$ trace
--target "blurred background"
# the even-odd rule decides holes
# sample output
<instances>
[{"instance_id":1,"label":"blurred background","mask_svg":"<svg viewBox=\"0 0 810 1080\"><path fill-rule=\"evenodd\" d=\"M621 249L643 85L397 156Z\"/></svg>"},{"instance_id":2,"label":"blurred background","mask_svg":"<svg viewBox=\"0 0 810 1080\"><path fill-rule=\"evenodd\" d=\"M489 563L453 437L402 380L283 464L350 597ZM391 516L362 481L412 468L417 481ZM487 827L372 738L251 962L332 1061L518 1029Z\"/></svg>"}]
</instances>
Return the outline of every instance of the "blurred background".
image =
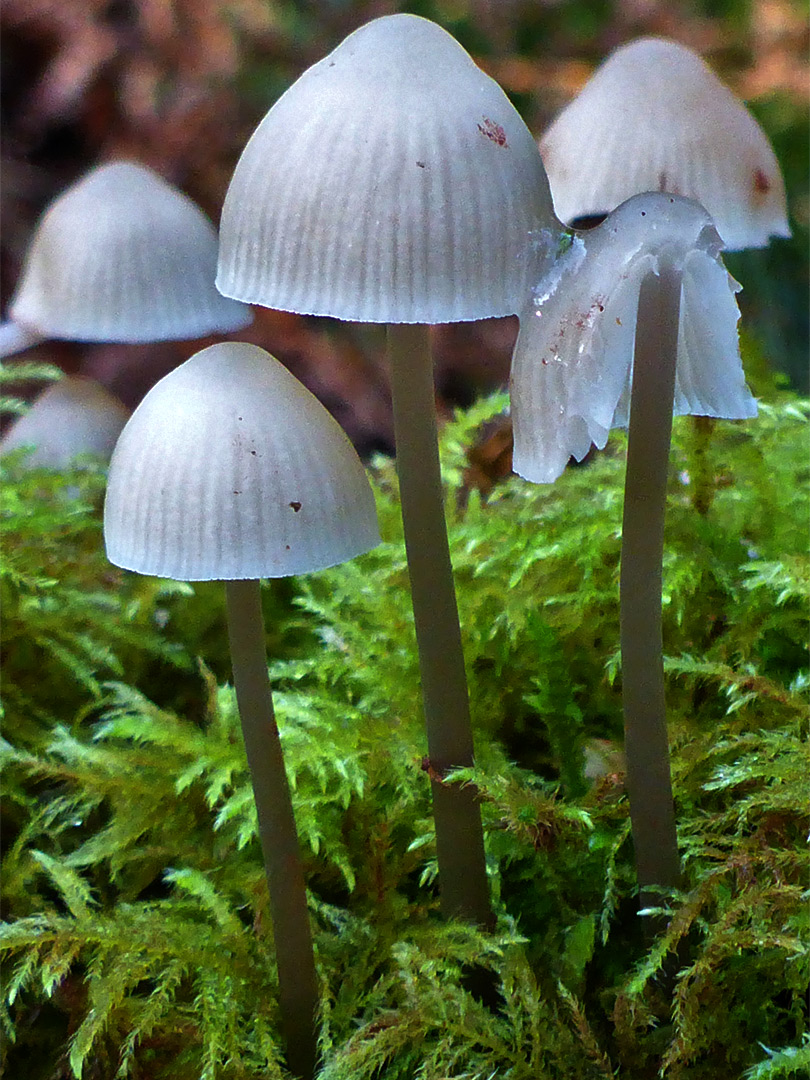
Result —
<instances>
[{"instance_id":1,"label":"blurred background","mask_svg":"<svg viewBox=\"0 0 810 1080\"><path fill-rule=\"evenodd\" d=\"M774 241L767 250L729 255L725 262L745 287L740 299L746 361L760 370L781 372L799 391L808 389L808 0L426 0L407 4L388 0L3 0L0 22L2 57L2 191L0 261L3 312L14 288L30 236L42 210L58 193L96 164L119 156L145 163L185 190L216 222L233 168L250 134L279 95L307 68L368 19L400 11L424 15L444 25L503 87L538 138L611 50L634 37L653 34L673 38L697 50L750 108L771 138L785 175L793 239ZM255 325L237 336L271 350L325 402L364 453L392 448L392 426L381 330L257 309ZM516 319L434 329L440 407L448 410L506 382ZM133 407L157 378L212 339L152 346L114 346L49 343L22 355L93 375Z\"/></svg>"}]
</instances>

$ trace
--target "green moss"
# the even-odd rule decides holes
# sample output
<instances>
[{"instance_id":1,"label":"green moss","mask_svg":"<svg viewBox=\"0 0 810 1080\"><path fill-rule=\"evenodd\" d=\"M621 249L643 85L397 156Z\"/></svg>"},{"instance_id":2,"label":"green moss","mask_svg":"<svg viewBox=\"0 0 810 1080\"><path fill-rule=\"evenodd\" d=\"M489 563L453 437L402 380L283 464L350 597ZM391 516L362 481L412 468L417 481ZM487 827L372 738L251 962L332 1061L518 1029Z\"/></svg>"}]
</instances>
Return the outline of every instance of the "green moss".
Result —
<instances>
[{"instance_id":1,"label":"green moss","mask_svg":"<svg viewBox=\"0 0 810 1080\"><path fill-rule=\"evenodd\" d=\"M466 451L480 426L503 409L503 397L478 404L447 427L442 438L449 521L477 741L477 767L452 779L480 788L498 929L492 936L440 922L415 647L393 467L382 460L374 466L384 544L349 565L265 590L271 672L310 888L323 999L324 1080L491 1077L533 1080L659 1075L686 1080L801 1076L807 1065L808 934L806 829L807 727L807 402L767 389L758 420L717 424L707 439L687 418L675 424L667 530L664 623L673 768L685 884L642 920L636 915L627 805L622 782L617 599L624 440L546 488L508 479L485 498L465 488ZM100 542L101 471L92 467L64 476L26 469L12 456L4 484L5 897L6 1065L31 1077L280 1078L273 951L252 799L228 672L221 590L138 578L109 567ZM593 779L594 738L608 766Z\"/></svg>"}]
</instances>

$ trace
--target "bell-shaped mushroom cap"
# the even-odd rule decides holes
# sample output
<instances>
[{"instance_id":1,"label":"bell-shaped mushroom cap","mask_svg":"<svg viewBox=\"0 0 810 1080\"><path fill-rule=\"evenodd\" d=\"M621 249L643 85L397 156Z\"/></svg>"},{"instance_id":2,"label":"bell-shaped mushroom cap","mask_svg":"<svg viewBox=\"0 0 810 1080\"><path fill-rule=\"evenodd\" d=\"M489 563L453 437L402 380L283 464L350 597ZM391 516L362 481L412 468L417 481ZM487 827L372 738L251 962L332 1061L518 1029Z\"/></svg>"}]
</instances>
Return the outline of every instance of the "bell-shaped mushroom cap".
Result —
<instances>
[{"instance_id":1,"label":"bell-shaped mushroom cap","mask_svg":"<svg viewBox=\"0 0 810 1080\"><path fill-rule=\"evenodd\" d=\"M32 446L34 450L26 460L27 465L61 469L67 467L80 454L90 454L108 460L130 413L124 404L94 380L80 376L66 376L46 389L36 398L28 412L18 418L8 429L0 442L0 455L23 446Z\"/></svg>"},{"instance_id":2,"label":"bell-shaped mushroom cap","mask_svg":"<svg viewBox=\"0 0 810 1080\"><path fill-rule=\"evenodd\" d=\"M693 51L672 41L645 37L619 48L600 66L578 96L563 110L539 143L559 217L568 223L579 217L607 213L636 193L662 190L697 200L708 210L727 250L766 246L770 236L789 236L783 178L770 143L754 117Z\"/></svg>"},{"instance_id":3,"label":"bell-shaped mushroom cap","mask_svg":"<svg viewBox=\"0 0 810 1080\"><path fill-rule=\"evenodd\" d=\"M104 531L108 557L114 564L140 573L183 580L244 579L286 576L324 568L349 559L379 544L375 502L362 464L343 430L317 399L276 360L256 345L228 342L206 348L164 377L144 398L121 435L111 460L104 514Z\"/></svg>"},{"instance_id":4,"label":"bell-shaped mushroom cap","mask_svg":"<svg viewBox=\"0 0 810 1080\"><path fill-rule=\"evenodd\" d=\"M519 310L548 246L556 247L557 227L542 162L527 128L498 85L478 68L461 46L435 23L412 15L391 15L370 22L351 34L328 56L306 71L269 111L240 158L223 207L217 287L226 295L274 308L368 322L425 323L470 320L510 314Z\"/></svg>"},{"instance_id":5,"label":"bell-shaped mushroom cap","mask_svg":"<svg viewBox=\"0 0 810 1080\"><path fill-rule=\"evenodd\" d=\"M20 281L9 308L11 320L43 336L72 340L137 343L200 337L213 332L232 332L251 323L250 309L218 294L214 284L217 254L217 231L196 204L148 168L124 161L99 166L57 198L42 216L30 245Z\"/></svg>"},{"instance_id":6,"label":"bell-shaped mushroom cap","mask_svg":"<svg viewBox=\"0 0 810 1080\"><path fill-rule=\"evenodd\" d=\"M744 419L756 415L756 404L745 384L737 331L739 312L734 294L741 288L727 272L719 256L722 244L707 212L695 201L649 192L627 200L598 227L575 237L570 248L541 282L523 315L513 357L511 395L514 434L513 470L534 483L552 483L563 471L571 455L581 461L592 445L603 449L611 427L627 426L639 292L647 273L658 273L663 260L682 273L674 413Z\"/></svg>"}]
</instances>

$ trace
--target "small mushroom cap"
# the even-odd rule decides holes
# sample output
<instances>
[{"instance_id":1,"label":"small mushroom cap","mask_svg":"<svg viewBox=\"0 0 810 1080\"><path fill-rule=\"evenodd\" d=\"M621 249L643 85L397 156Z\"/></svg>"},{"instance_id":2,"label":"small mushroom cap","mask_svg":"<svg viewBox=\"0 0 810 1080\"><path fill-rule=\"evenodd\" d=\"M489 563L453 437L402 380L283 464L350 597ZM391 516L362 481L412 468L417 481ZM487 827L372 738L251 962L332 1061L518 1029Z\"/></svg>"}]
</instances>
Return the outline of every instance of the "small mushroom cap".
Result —
<instances>
[{"instance_id":1,"label":"small mushroom cap","mask_svg":"<svg viewBox=\"0 0 810 1080\"><path fill-rule=\"evenodd\" d=\"M231 332L245 327L253 318L248 308L218 294L214 284L217 254L217 231L196 204L149 169L126 161L100 165L56 199L41 218L29 248L21 277L9 309L12 320L41 335L70 340L137 343L194 338L214 332Z\"/></svg>"},{"instance_id":2,"label":"small mushroom cap","mask_svg":"<svg viewBox=\"0 0 810 1080\"><path fill-rule=\"evenodd\" d=\"M273 308L367 322L426 323L471 320L517 312L549 246L555 247L559 232L541 159L529 131L498 85L482 72L458 43L436 24L413 15L390 15L364 25L300 77L270 110L243 151L226 197L222 219L217 287L226 295Z\"/></svg>"},{"instance_id":3,"label":"small mushroom cap","mask_svg":"<svg viewBox=\"0 0 810 1080\"><path fill-rule=\"evenodd\" d=\"M556 212L563 221L609 212L632 195L647 191L664 191L695 199L707 209L728 250L766 246L770 236L790 236L783 179L770 142L755 119L695 52L673 41L643 37L616 50L597 70L579 94L560 114L539 143L552 188Z\"/></svg>"},{"instance_id":4,"label":"small mushroom cap","mask_svg":"<svg viewBox=\"0 0 810 1080\"><path fill-rule=\"evenodd\" d=\"M39 394L28 411L17 419L8 429L0 442L0 454L4 455L22 446L32 446L34 450L26 460L27 465L57 469L67 468L78 455L91 454L107 461L131 412L126 406L96 381L83 376L65 376Z\"/></svg>"},{"instance_id":5,"label":"small mushroom cap","mask_svg":"<svg viewBox=\"0 0 810 1080\"><path fill-rule=\"evenodd\" d=\"M696 202L671 195L648 193L629 198L598 227L575 237L570 248L538 286L522 317L512 365L511 398L514 433L513 469L534 483L552 483L563 471L571 455L581 461L593 443L599 450L605 446L610 428L627 426L640 284L649 272L657 273L664 259L682 273L674 410L675 415L692 414L741 419L756 416L756 404L746 386L739 351L737 328L739 314L735 294L741 287L727 272L719 256L722 244L707 212Z\"/></svg>"},{"instance_id":6,"label":"small mushroom cap","mask_svg":"<svg viewBox=\"0 0 810 1080\"><path fill-rule=\"evenodd\" d=\"M375 502L362 464L344 432L318 400L274 358L255 345L227 342L201 350L161 380L141 402L120 437L111 461L104 515L104 532L108 558L116 565L145 574L183 580L246 579L287 576L324 568L349 559L379 544Z\"/></svg>"}]
</instances>

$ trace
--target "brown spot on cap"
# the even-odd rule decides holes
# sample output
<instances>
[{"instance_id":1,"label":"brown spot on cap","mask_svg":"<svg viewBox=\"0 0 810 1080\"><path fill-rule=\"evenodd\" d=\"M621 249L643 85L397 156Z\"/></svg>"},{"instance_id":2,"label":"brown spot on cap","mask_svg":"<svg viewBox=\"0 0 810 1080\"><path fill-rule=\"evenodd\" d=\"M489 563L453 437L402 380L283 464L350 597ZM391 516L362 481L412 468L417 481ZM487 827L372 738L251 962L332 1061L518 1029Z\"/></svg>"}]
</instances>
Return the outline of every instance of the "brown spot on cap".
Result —
<instances>
[{"instance_id":1,"label":"brown spot on cap","mask_svg":"<svg viewBox=\"0 0 810 1080\"><path fill-rule=\"evenodd\" d=\"M771 182L769 179L761 169L756 169L753 178L754 190L758 195L767 195L771 189Z\"/></svg>"},{"instance_id":2,"label":"brown spot on cap","mask_svg":"<svg viewBox=\"0 0 810 1080\"><path fill-rule=\"evenodd\" d=\"M289 505L295 513L299 512L303 504L299 501L290 501Z\"/></svg>"},{"instance_id":3,"label":"brown spot on cap","mask_svg":"<svg viewBox=\"0 0 810 1080\"><path fill-rule=\"evenodd\" d=\"M478 130L485 136L497 145L501 147L508 148L507 138L504 128L487 117L482 117L483 123L477 124Z\"/></svg>"}]
</instances>

